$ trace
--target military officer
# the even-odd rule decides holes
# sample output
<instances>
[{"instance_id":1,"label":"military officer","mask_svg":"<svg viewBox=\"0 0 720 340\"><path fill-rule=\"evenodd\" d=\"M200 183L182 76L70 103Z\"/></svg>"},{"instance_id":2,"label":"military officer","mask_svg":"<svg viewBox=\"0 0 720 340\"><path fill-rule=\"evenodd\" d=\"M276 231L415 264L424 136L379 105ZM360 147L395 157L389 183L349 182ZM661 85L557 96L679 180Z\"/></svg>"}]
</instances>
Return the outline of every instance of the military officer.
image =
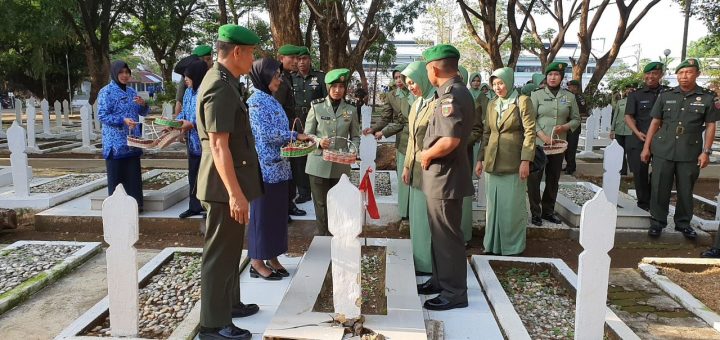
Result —
<instances>
[{"instance_id":1,"label":"military officer","mask_svg":"<svg viewBox=\"0 0 720 340\"><path fill-rule=\"evenodd\" d=\"M565 153L565 160L566 164L565 171L567 175L572 175L576 170L576 155L579 139L581 132L581 123L577 128L570 133L568 133L567 139L568 143L568 147ZM587 116L587 109L585 100L582 93L579 81L573 79L567 82L567 89L576 96L575 97L581 118Z\"/></svg>"},{"instance_id":2,"label":"military officer","mask_svg":"<svg viewBox=\"0 0 720 340\"><path fill-rule=\"evenodd\" d=\"M626 156L628 152L626 147L628 138L632 135L632 131L628 126L624 119L626 110L628 95L636 90L637 85L634 81L624 86L620 89L622 96L613 106L612 110L612 114L610 138L616 140L620 146L622 146L624 150L622 167L620 173L622 175L627 175L627 165Z\"/></svg>"},{"instance_id":3,"label":"military officer","mask_svg":"<svg viewBox=\"0 0 720 340\"><path fill-rule=\"evenodd\" d=\"M441 44L425 50L423 56L427 62L426 68L430 83L437 88L437 105L429 120L423 143L423 150L420 154L422 173L422 189L426 197L431 237L432 267L432 278L426 282L418 285L418 294L439 294L438 296L425 302L424 307L431 310L444 310L468 307L466 276L467 262L465 256L463 232L461 227L463 198L473 194L467 146L473 124L474 112L474 101L462 78L458 74L459 51L451 45Z\"/></svg>"},{"instance_id":4,"label":"military officer","mask_svg":"<svg viewBox=\"0 0 720 340\"><path fill-rule=\"evenodd\" d=\"M537 115L536 125L537 135L536 141L537 145L551 144L552 139L566 139L566 135L579 127L580 123L579 109L574 94L560 87L568 64L560 62L553 62L545 70L546 80L546 86L532 92L531 97L534 109ZM561 223L554 211L563 159L563 154L547 155L547 163L543 170L530 174L528 181L528 193L532 217L532 223L538 226L542 225L542 219L557 224ZM541 198L540 191L540 184L543 177L545 173L545 187Z\"/></svg>"},{"instance_id":5,"label":"military officer","mask_svg":"<svg viewBox=\"0 0 720 340\"><path fill-rule=\"evenodd\" d=\"M648 163L642 162L640 157L646 138L646 134L650 126L651 120L650 112L660 92L668 88L660 83L664 70L664 64L657 62L651 62L644 67L643 72L644 86L637 90L629 94L626 106L625 121L632 133L626 140L626 148L628 156L628 161L630 169L633 173L634 183L637 195L637 203L638 207L647 211L650 209L650 201L651 193L650 176Z\"/></svg>"},{"instance_id":6,"label":"military officer","mask_svg":"<svg viewBox=\"0 0 720 340\"><path fill-rule=\"evenodd\" d=\"M287 44L282 46L278 49L279 59L282 64L281 83L277 91L273 92L273 97L279 101L285 111L291 128L295 117L295 103L292 76L292 72L297 72L298 68L297 64L298 56L301 52L301 48L292 44ZM290 216L305 216L306 212L295 205L295 199L297 192L295 181L293 177L289 184L288 203Z\"/></svg>"},{"instance_id":7,"label":"military officer","mask_svg":"<svg viewBox=\"0 0 720 340\"><path fill-rule=\"evenodd\" d=\"M355 113L355 104L345 100L346 90L351 73L349 69L342 68L331 70L325 77L325 82L328 88L329 95L324 98L314 100L311 105L305 125L305 134L314 135L318 144L318 149L307 156L306 172L309 176L311 188L318 225L318 235L329 235L326 203L328 191L337 184L342 174L350 175L350 165L331 162L323 160L323 149L348 149L347 141L336 137L349 138L355 145L359 147L360 135L360 126Z\"/></svg>"},{"instance_id":8,"label":"military officer","mask_svg":"<svg viewBox=\"0 0 720 340\"><path fill-rule=\"evenodd\" d=\"M295 108L294 115L304 124L312 101L318 99L327 97L327 89L324 82L325 73L318 71L312 70L312 62L309 50L306 46L300 46L297 58L298 71L292 75L295 104ZM306 157L290 158L291 163L293 179L297 188L298 196L295 202L300 204L311 200L311 194L308 175L305 173ZM296 126L297 131L302 132L302 127Z\"/></svg>"},{"instance_id":9,"label":"military officer","mask_svg":"<svg viewBox=\"0 0 720 340\"><path fill-rule=\"evenodd\" d=\"M217 44L219 61L207 72L198 90L197 101L197 128L203 150L198 174L197 197L207 212L205 240L202 259L201 286L200 339L251 339L252 333L233 325L232 318L257 313L258 305L245 305L240 302L239 269L245 225L249 218L248 202L262 195L263 189L259 166L247 109L242 100L239 90L239 76L248 73L252 65L254 47L261 41L255 33L241 26L229 24L219 27Z\"/></svg>"},{"instance_id":10,"label":"military officer","mask_svg":"<svg viewBox=\"0 0 720 340\"><path fill-rule=\"evenodd\" d=\"M675 70L679 86L661 91L650 113L652 119L641 155L641 161L648 163L652 154L653 175L651 179L652 186L650 202L651 224L649 235L653 237L659 237L667 222L671 191L674 183L677 190L676 210L674 215L675 229L683 233L686 238L695 239L696 233L690 225L693 212L693 188L701 169L707 166L716 129L716 122L720 117L720 100L715 93L697 85L696 80L700 73L700 64L697 59L691 58L682 62Z\"/></svg>"},{"instance_id":11,"label":"military officer","mask_svg":"<svg viewBox=\"0 0 720 340\"><path fill-rule=\"evenodd\" d=\"M395 145L396 149L396 170L398 177L401 177L409 135L408 120L411 105L416 98L410 93L405 84L405 76L401 74L407 65L406 63L395 67L392 71L395 89L387 93L385 103L382 108L380 120L362 132L365 134L374 134L377 139L396 135ZM401 181L398 186L398 208L402 219L407 219L408 215L409 193L409 187Z\"/></svg>"}]
</instances>

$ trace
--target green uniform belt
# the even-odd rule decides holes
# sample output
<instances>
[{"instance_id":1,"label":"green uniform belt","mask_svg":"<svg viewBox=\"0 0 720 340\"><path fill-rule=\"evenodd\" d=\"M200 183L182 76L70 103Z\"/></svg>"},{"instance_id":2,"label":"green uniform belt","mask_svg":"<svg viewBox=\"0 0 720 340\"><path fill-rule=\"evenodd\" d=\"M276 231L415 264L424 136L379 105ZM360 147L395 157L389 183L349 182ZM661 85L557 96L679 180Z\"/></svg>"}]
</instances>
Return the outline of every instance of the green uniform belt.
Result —
<instances>
[{"instance_id":1,"label":"green uniform belt","mask_svg":"<svg viewBox=\"0 0 720 340\"><path fill-rule=\"evenodd\" d=\"M679 125L675 127L675 135L678 136L685 134L696 133L700 133L704 130L704 126L698 127L687 128L684 126Z\"/></svg>"}]
</instances>

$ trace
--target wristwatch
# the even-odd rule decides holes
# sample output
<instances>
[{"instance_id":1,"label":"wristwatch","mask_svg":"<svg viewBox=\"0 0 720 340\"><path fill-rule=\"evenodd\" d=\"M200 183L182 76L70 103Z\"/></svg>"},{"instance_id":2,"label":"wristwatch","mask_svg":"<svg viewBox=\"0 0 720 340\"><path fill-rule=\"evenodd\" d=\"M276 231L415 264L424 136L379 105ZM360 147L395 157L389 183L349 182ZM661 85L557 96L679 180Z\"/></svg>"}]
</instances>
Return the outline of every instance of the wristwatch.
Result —
<instances>
[{"instance_id":1,"label":"wristwatch","mask_svg":"<svg viewBox=\"0 0 720 340\"><path fill-rule=\"evenodd\" d=\"M709 156L710 155L712 154L712 150L709 148L703 148L702 152Z\"/></svg>"}]
</instances>

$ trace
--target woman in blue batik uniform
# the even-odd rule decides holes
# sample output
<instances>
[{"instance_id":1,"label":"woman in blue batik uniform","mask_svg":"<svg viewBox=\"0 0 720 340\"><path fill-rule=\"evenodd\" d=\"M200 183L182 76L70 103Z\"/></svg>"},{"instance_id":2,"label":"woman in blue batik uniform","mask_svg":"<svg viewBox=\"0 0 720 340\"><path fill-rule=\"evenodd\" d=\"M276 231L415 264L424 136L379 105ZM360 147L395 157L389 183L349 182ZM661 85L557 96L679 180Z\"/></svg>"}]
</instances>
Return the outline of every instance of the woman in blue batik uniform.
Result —
<instances>
[{"instance_id":1,"label":"woman in blue batik uniform","mask_svg":"<svg viewBox=\"0 0 720 340\"><path fill-rule=\"evenodd\" d=\"M189 170L188 177L190 189L189 196L189 208L178 216L181 218L185 218L196 215L202 215L204 211L199 201L196 197L197 187L197 179L201 156L201 146L196 124L196 101L198 89L208 69L207 63L201 60L195 60L184 70L184 80L187 87L183 97L182 110L177 119L183 122L182 130L187 133L187 138L188 170Z\"/></svg>"},{"instance_id":2,"label":"woman in blue batik uniform","mask_svg":"<svg viewBox=\"0 0 720 340\"><path fill-rule=\"evenodd\" d=\"M149 110L148 106L133 88L127 86L131 78L131 70L124 61L116 61L111 64L111 82L101 89L98 95L98 117L102 124L103 156L106 161L106 166L108 185L108 194L112 195L118 184L122 184L126 192L136 200L140 213L143 209L143 200L141 170L140 158L143 150L127 146L127 135L140 136L142 126L138 123L139 115L145 116Z\"/></svg>"}]
</instances>

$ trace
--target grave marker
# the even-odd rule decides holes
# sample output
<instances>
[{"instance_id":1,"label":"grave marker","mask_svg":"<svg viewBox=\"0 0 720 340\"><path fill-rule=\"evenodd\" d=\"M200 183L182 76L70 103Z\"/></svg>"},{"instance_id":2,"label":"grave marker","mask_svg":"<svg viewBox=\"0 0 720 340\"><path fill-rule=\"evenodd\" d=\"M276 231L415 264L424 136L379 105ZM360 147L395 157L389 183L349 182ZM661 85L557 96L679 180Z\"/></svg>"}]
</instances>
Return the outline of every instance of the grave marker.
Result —
<instances>
[{"instance_id":1,"label":"grave marker","mask_svg":"<svg viewBox=\"0 0 720 340\"><path fill-rule=\"evenodd\" d=\"M599 110L600 118L600 125L599 127L601 132L607 133L610 132L611 128L612 112L612 107L609 105Z\"/></svg>"},{"instance_id":2,"label":"grave marker","mask_svg":"<svg viewBox=\"0 0 720 340\"><path fill-rule=\"evenodd\" d=\"M102 213L104 239L109 246L106 252L110 327L112 336L117 337L129 337L136 336L138 332L138 318L139 305L137 267L136 261L137 251L134 246L138 239L139 232L138 209L135 199L127 195L121 183L112 195L103 202Z\"/></svg>"},{"instance_id":3,"label":"grave marker","mask_svg":"<svg viewBox=\"0 0 720 340\"><path fill-rule=\"evenodd\" d=\"M54 103L54 108L56 127L61 129L62 125L62 109L61 104L57 99Z\"/></svg>"},{"instance_id":4,"label":"grave marker","mask_svg":"<svg viewBox=\"0 0 720 340\"><path fill-rule=\"evenodd\" d=\"M619 144L617 140L613 140L611 144L605 149L604 155L603 166L605 171L603 175L603 190L609 201L615 204L618 202L619 188L621 177L620 173L622 166L622 162L624 150Z\"/></svg>"},{"instance_id":5,"label":"grave marker","mask_svg":"<svg viewBox=\"0 0 720 340\"><path fill-rule=\"evenodd\" d=\"M593 150L594 142L598 135L598 128L600 116L597 112L588 117L586 121L585 141L584 150L575 156L581 158L600 158L600 155L594 153Z\"/></svg>"},{"instance_id":6,"label":"grave marker","mask_svg":"<svg viewBox=\"0 0 720 340\"><path fill-rule=\"evenodd\" d=\"M343 314L348 318L354 318L360 316L361 296L361 288L360 283L361 269L360 265L361 257L361 245L358 236L362 230L363 213L361 192L349 180L348 176L343 173L338 184L329 190L327 199L328 221L329 230L332 234L331 247L333 290L333 300L335 313Z\"/></svg>"},{"instance_id":7,"label":"grave marker","mask_svg":"<svg viewBox=\"0 0 720 340\"><path fill-rule=\"evenodd\" d=\"M371 125L372 107L371 107L367 105L363 105L361 109L361 129L363 130L370 127Z\"/></svg>"},{"instance_id":8,"label":"grave marker","mask_svg":"<svg viewBox=\"0 0 720 340\"><path fill-rule=\"evenodd\" d=\"M91 106L89 105L82 106L80 111L81 113L81 118L82 140L82 145L81 149L90 151L94 151L95 147L91 145L91 133L92 127Z\"/></svg>"},{"instance_id":9,"label":"grave marker","mask_svg":"<svg viewBox=\"0 0 720 340\"><path fill-rule=\"evenodd\" d=\"M43 114L43 134L50 134L52 133L50 129L50 121L49 104L47 100L43 99L41 102L41 110Z\"/></svg>"},{"instance_id":10,"label":"grave marker","mask_svg":"<svg viewBox=\"0 0 720 340\"><path fill-rule=\"evenodd\" d=\"M163 103L162 108L162 115L163 119L173 119L173 106L169 103L165 102L167 103Z\"/></svg>"},{"instance_id":11,"label":"grave marker","mask_svg":"<svg viewBox=\"0 0 720 340\"><path fill-rule=\"evenodd\" d=\"M375 175L376 165L377 141L373 134L369 134L361 136L360 149L360 157L361 159L359 171L360 181L365 174L367 169L369 168L372 170L369 176L374 191L375 189L375 181L376 177Z\"/></svg>"},{"instance_id":12,"label":"grave marker","mask_svg":"<svg viewBox=\"0 0 720 340\"><path fill-rule=\"evenodd\" d=\"M17 123L21 125L22 125L22 111L23 105L21 100L17 98L15 98L14 103L14 110L16 117L15 121L19 122Z\"/></svg>"},{"instance_id":13,"label":"grave marker","mask_svg":"<svg viewBox=\"0 0 720 340\"><path fill-rule=\"evenodd\" d=\"M62 104L63 106L64 121L66 124L70 124L70 108L69 104L67 100L63 100Z\"/></svg>"},{"instance_id":14,"label":"grave marker","mask_svg":"<svg viewBox=\"0 0 720 340\"><path fill-rule=\"evenodd\" d=\"M27 168L28 164L26 149L26 144L25 131L16 120L8 130L8 138L9 148L11 152L10 159L14 190L15 196L22 197L28 197L29 193L29 180Z\"/></svg>"},{"instance_id":15,"label":"grave marker","mask_svg":"<svg viewBox=\"0 0 720 340\"><path fill-rule=\"evenodd\" d=\"M92 114L94 121L94 130L100 132L101 130L101 124L98 113L98 101L96 100L94 104L92 106Z\"/></svg>"},{"instance_id":16,"label":"grave marker","mask_svg":"<svg viewBox=\"0 0 720 340\"><path fill-rule=\"evenodd\" d=\"M36 109L34 105L29 105L26 112L27 120L27 143L26 153L35 153L40 151L36 144L35 125L36 113Z\"/></svg>"}]
</instances>

